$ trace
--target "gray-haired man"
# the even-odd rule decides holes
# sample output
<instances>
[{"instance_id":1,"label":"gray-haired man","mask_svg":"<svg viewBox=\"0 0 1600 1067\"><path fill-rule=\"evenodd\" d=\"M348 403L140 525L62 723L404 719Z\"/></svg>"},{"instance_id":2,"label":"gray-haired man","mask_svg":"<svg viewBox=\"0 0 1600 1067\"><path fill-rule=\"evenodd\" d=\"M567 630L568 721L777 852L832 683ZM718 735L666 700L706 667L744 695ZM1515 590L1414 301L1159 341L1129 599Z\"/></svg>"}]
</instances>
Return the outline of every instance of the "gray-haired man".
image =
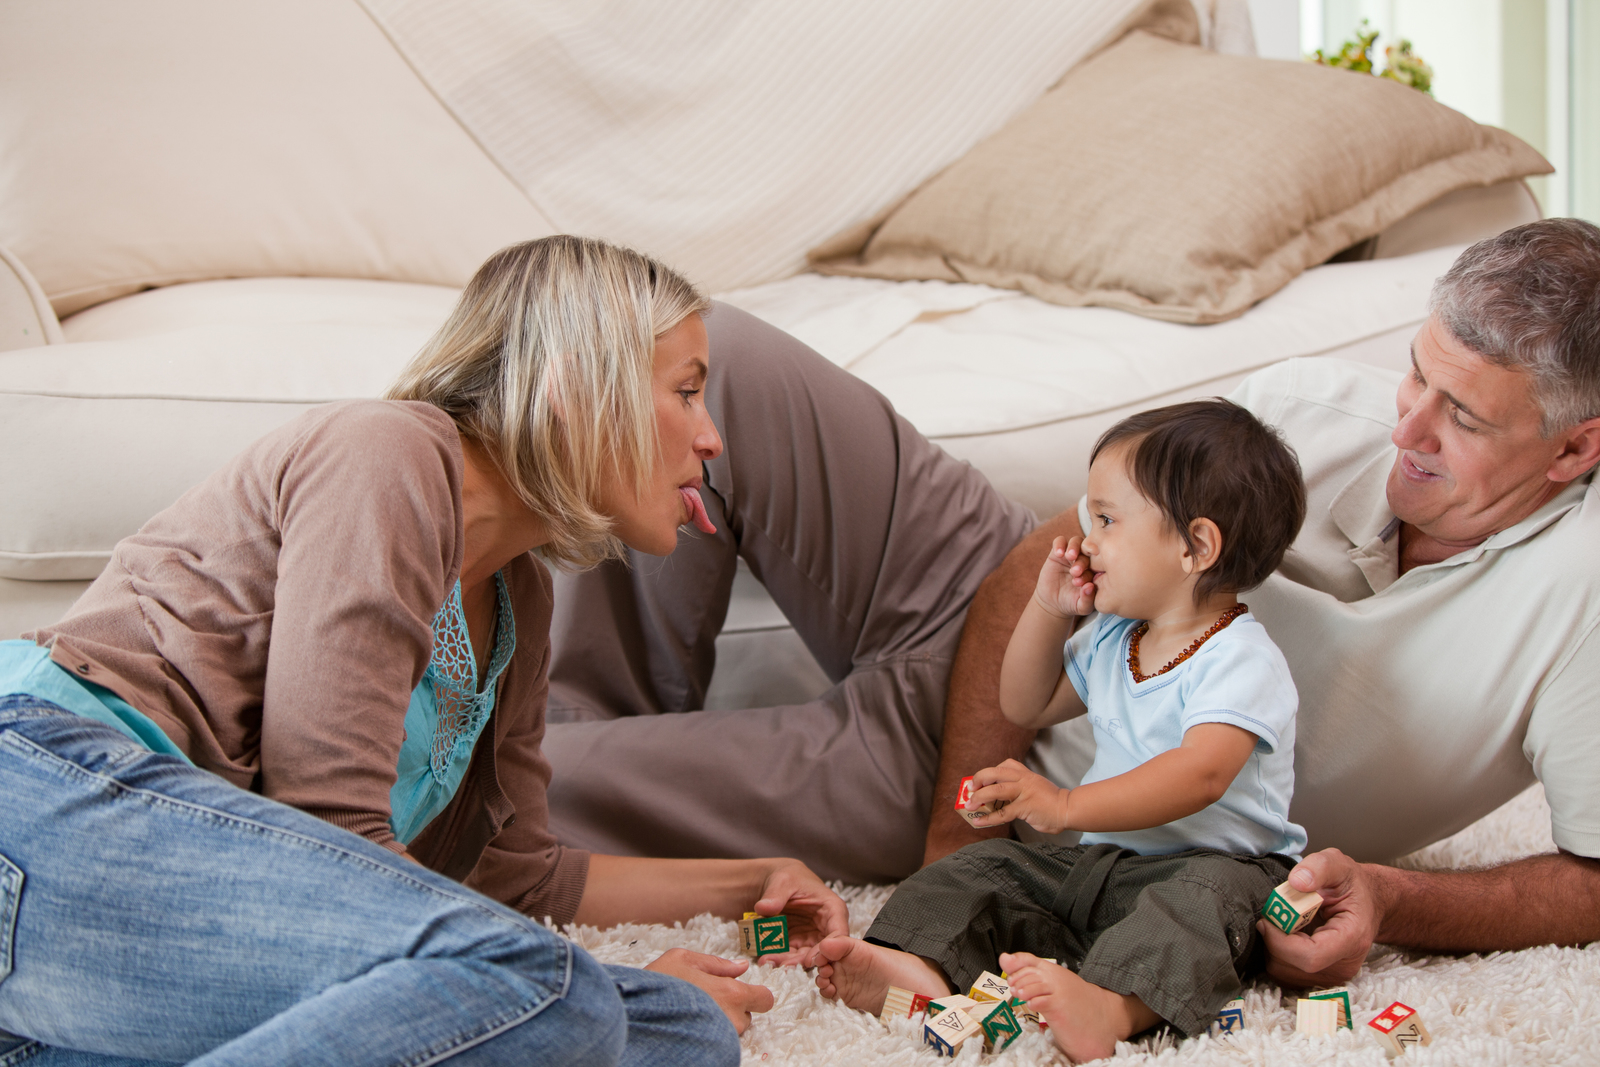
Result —
<instances>
[{"instance_id":1,"label":"gray-haired man","mask_svg":"<svg viewBox=\"0 0 1600 1067\"><path fill-rule=\"evenodd\" d=\"M1292 983L1324 982L1353 975L1374 939L1424 950L1489 950L1600 939L1600 715L1600 491L1591 482L1600 453L1600 229L1575 219L1553 219L1520 227L1469 248L1435 286L1427 319L1412 344L1413 372L1402 380L1335 361L1301 360L1253 375L1233 397L1282 430L1299 453L1310 493L1307 524L1277 575L1245 597L1288 657L1301 697L1293 816L1306 826L1313 848L1290 882L1325 896L1320 926L1291 938L1263 924L1277 977ZM991 726L995 653L1052 535L1078 532L1070 513L1041 525L987 581L971 609L950 702L927 852L931 859L976 838L965 823L940 809L962 774L1025 750L1027 737ZM1546 787L1559 852L1476 872L1421 873L1374 865L1458 831L1538 778ZM1067 781L1085 760L1072 730L1059 727L1035 746L1031 759Z\"/></svg>"}]
</instances>

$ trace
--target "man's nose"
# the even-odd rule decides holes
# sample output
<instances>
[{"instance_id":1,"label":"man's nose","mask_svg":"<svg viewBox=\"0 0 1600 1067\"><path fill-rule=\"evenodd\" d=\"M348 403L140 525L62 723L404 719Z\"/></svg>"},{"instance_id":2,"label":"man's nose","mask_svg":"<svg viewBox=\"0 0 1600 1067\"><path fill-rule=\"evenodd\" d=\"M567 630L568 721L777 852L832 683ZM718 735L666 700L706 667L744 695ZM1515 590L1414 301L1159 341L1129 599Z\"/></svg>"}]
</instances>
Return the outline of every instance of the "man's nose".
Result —
<instances>
[{"instance_id":1,"label":"man's nose","mask_svg":"<svg viewBox=\"0 0 1600 1067\"><path fill-rule=\"evenodd\" d=\"M1433 426L1435 404L1427 402L1425 397L1417 400L1401 417L1391 435L1392 442L1401 449L1428 453L1438 451L1438 438Z\"/></svg>"}]
</instances>

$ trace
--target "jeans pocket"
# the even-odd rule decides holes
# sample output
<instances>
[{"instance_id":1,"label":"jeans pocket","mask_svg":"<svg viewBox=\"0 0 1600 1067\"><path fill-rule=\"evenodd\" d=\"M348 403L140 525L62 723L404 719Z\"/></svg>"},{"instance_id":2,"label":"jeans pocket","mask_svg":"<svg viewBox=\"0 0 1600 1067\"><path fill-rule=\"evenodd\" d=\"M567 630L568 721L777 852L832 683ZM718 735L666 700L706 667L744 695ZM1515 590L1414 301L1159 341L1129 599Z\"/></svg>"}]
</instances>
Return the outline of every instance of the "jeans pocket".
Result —
<instances>
[{"instance_id":1,"label":"jeans pocket","mask_svg":"<svg viewBox=\"0 0 1600 1067\"><path fill-rule=\"evenodd\" d=\"M9 977L13 969L13 956L16 922L24 881L24 873L4 855L0 853L0 983Z\"/></svg>"}]
</instances>

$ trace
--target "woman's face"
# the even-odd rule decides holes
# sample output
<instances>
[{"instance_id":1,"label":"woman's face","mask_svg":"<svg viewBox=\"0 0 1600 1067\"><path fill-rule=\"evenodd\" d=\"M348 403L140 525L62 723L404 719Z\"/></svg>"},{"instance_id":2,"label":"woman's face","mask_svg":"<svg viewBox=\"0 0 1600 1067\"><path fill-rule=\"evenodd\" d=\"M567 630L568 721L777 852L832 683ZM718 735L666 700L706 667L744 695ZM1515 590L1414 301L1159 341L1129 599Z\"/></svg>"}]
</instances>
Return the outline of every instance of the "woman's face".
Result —
<instances>
[{"instance_id":1,"label":"woman's face","mask_svg":"<svg viewBox=\"0 0 1600 1067\"><path fill-rule=\"evenodd\" d=\"M635 494L632 478L618 472L602 490L599 508L614 520L614 534L631 548L653 555L666 556L676 547L678 527L693 522L708 533L714 531L705 515L699 494L703 480L702 463L721 454L723 444L703 404L709 357L707 335L702 317L694 313L656 339L652 388L658 431L658 455L654 474L640 495Z\"/></svg>"}]
</instances>

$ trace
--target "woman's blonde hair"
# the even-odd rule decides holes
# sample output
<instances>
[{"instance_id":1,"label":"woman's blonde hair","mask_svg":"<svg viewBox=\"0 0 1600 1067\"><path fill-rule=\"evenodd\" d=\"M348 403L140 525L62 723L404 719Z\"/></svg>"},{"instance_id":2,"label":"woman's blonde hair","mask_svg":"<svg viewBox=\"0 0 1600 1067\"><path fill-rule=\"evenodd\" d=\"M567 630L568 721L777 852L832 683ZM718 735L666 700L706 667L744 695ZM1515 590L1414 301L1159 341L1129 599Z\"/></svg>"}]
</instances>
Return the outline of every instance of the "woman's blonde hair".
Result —
<instances>
[{"instance_id":1,"label":"woman's blonde hair","mask_svg":"<svg viewBox=\"0 0 1600 1067\"><path fill-rule=\"evenodd\" d=\"M543 521L552 538L541 554L560 563L582 567L622 554L608 518L595 507L604 483L617 471L642 491L657 462L658 440L652 393L655 339L710 304L684 277L647 256L594 239L554 236L511 246L492 255L471 279L447 321L403 371L386 398L428 402L448 413L463 436L485 450L522 501Z\"/></svg>"}]
</instances>

